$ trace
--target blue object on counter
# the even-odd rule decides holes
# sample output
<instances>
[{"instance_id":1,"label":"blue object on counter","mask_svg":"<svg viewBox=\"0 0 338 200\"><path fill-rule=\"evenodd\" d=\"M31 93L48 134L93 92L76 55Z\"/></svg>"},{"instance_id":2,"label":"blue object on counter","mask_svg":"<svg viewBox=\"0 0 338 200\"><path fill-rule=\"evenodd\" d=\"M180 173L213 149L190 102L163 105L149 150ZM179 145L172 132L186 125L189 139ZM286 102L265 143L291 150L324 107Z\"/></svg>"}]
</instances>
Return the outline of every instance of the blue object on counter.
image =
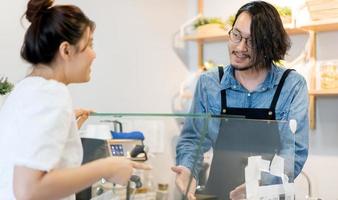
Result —
<instances>
[{"instance_id":1,"label":"blue object on counter","mask_svg":"<svg viewBox=\"0 0 338 200\"><path fill-rule=\"evenodd\" d=\"M112 138L115 139L129 139L144 140L145 138L143 133L139 131L123 132L117 132L111 131Z\"/></svg>"}]
</instances>

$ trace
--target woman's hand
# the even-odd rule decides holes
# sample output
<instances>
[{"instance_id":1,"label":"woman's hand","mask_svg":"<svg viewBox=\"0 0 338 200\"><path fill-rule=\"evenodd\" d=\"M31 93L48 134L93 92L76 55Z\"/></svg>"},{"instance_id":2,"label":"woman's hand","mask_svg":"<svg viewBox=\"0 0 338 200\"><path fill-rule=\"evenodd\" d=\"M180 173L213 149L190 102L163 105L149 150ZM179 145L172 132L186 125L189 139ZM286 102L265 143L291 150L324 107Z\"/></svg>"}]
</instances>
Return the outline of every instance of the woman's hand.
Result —
<instances>
[{"instance_id":1,"label":"woman's hand","mask_svg":"<svg viewBox=\"0 0 338 200\"><path fill-rule=\"evenodd\" d=\"M87 120L90 113L94 111L90 110L82 109L76 109L74 110L75 116L77 121L78 129L80 129L84 122Z\"/></svg>"},{"instance_id":2,"label":"woman's hand","mask_svg":"<svg viewBox=\"0 0 338 200\"><path fill-rule=\"evenodd\" d=\"M130 179L133 169L151 169L150 166L142 163L133 162L126 158L109 157L107 158L101 159L87 163L77 168L72 168L54 169L48 172L30 168L23 166L15 166L13 176L13 188L16 199L61 199L77 192L93 184L102 178L104 178L118 184L126 184Z\"/></svg>"},{"instance_id":3,"label":"woman's hand","mask_svg":"<svg viewBox=\"0 0 338 200\"><path fill-rule=\"evenodd\" d=\"M138 169L149 170L152 168L148 165L143 163L137 162L135 162L123 157L107 157L109 158L105 158L107 163L105 164L106 172L104 178L109 181L115 183L122 185L125 185L129 180L132 174L133 170L134 169Z\"/></svg>"}]
</instances>

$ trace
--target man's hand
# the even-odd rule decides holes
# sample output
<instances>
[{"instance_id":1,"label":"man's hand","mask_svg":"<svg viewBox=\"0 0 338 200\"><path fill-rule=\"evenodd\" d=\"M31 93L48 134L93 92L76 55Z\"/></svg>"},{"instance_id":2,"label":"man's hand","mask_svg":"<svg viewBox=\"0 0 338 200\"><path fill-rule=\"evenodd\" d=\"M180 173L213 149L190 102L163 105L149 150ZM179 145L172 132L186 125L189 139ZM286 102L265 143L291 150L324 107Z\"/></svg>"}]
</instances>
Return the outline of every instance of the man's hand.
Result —
<instances>
[{"instance_id":1,"label":"man's hand","mask_svg":"<svg viewBox=\"0 0 338 200\"><path fill-rule=\"evenodd\" d=\"M175 166L171 168L174 173L175 171L176 175L176 184L180 191L184 194L186 193L186 190L188 186L191 173L189 169L187 167L181 166ZM190 200L196 200L195 194L196 186L196 181L193 177L187 196L187 198Z\"/></svg>"},{"instance_id":2,"label":"man's hand","mask_svg":"<svg viewBox=\"0 0 338 200\"><path fill-rule=\"evenodd\" d=\"M230 192L230 199L233 200L244 200L246 197L246 188L245 184L242 184L240 185Z\"/></svg>"},{"instance_id":3,"label":"man's hand","mask_svg":"<svg viewBox=\"0 0 338 200\"><path fill-rule=\"evenodd\" d=\"M94 111L90 110L82 109L76 109L74 110L75 116L77 121L78 129L80 129L84 122L87 120L90 113Z\"/></svg>"}]
</instances>

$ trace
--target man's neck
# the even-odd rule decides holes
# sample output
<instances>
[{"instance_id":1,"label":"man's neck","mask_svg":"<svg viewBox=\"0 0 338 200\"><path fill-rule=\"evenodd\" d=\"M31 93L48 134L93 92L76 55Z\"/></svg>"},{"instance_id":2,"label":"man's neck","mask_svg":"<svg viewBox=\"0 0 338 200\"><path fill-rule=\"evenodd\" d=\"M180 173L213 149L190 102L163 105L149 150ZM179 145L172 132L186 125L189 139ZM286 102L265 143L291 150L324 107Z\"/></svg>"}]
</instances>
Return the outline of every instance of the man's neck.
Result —
<instances>
[{"instance_id":1,"label":"man's neck","mask_svg":"<svg viewBox=\"0 0 338 200\"><path fill-rule=\"evenodd\" d=\"M262 69L258 70L254 68L249 69L244 71L235 70L235 79L240 82L240 84L250 92L255 90L259 84L260 84L264 81L266 77L268 72L266 69Z\"/></svg>"}]
</instances>

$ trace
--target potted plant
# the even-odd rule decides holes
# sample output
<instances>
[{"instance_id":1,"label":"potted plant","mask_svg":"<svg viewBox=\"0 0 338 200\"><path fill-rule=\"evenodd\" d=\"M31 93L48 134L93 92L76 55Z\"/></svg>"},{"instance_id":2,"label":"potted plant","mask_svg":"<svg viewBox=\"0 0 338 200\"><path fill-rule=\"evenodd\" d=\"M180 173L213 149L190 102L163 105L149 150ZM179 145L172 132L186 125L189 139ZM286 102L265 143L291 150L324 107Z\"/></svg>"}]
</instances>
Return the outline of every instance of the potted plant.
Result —
<instances>
[{"instance_id":1,"label":"potted plant","mask_svg":"<svg viewBox=\"0 0 338 200\"><path fill-rule=\"evenodd\" d=\"M195 21L193 25L196 30L198 34L211 34L224 33L225 23L221 18L214 17L200 17L199 19Z\"/></svg>"},{"instance_id":2,"label":"potted plant","mask_svg":"<svg viewBox=\"0 0 338 200\"><path fill-rule=\"evenodd\" d=\"M294 23L292 21L292 12L291 8L286 6L284 7L276 5L274 5L278 12L280 16L283 23L284 24L290 24Z\"/></svg>"},{"instance_id":3,"label":"potted plant","mask_svg":"<svg viewBox=\"0 0 338 200\"><path fill-rule=\"evenodd\" d=\"M1 77L0 80L0 106L1 106L4 100L6 95L12 90L14 86L13 84L9 82L7 77Z\"/></svg>"},{"instance_id":4,"label":"potted plant","mask_svg":"<svg viewBox=\"0 0 338 200\"><path fill-rule=\"evenodd\" d=\"M224 28L224 22L221 18L213 17L200 17L196 22L195 20L194 26L196 29L201 26L208 24L215 24L222 28L223 26Z\"/></svg>"}]
</instances>

